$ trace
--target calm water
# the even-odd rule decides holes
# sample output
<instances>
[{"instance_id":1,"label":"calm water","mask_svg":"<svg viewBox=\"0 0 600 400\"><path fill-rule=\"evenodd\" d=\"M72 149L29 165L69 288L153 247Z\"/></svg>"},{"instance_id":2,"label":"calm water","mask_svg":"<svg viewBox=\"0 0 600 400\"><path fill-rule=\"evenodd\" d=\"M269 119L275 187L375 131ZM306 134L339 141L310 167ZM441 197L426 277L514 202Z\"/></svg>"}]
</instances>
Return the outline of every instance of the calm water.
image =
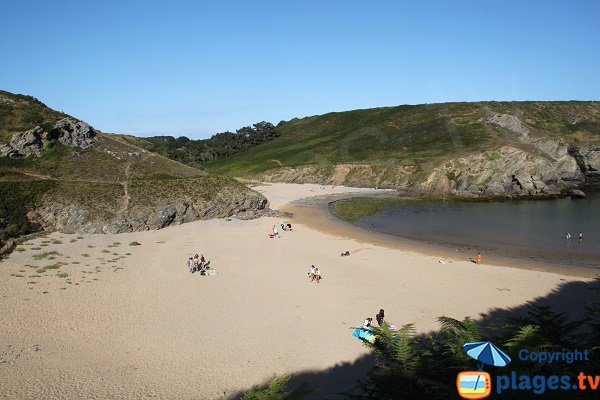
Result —
<instances>
[{"instance_id":1,"label":"calm water","mask_svg":"<svg viewBox=\"0 0 600 400\"><path fill-rule=\"evenodd\" d=\"M600 268L600 192L588 193L588 199L574 200L568 198L556 200L499 202L493 203L445 202L407 203L393 207L375 215L363 218L357 222L358 226L372 230L416 240L463 248L489 252L503 256L523 258L534 258L557 263ZM570 240L564 239L567 231L573 236ZM584 239L580 242L577 235L583 231Z\"/></svg>"}]
</instances>

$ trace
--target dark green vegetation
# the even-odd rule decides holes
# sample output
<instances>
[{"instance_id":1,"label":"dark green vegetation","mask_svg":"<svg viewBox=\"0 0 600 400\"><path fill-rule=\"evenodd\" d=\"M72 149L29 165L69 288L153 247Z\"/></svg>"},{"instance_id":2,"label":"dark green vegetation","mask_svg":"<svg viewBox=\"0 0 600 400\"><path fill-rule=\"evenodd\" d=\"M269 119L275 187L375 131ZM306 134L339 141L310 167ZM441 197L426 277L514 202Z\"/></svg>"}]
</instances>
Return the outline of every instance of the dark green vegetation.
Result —
<instances>
[{"instance_id":1,"label":"dark green vegetation","mask_svg":"<svg viewBox=\"0 0 600 400\"><path fill-rule=\"evenodd\" d=\"M573 102L490 102L411 105L333 113L282 122L276 127L281 136L228 158L207 164L207 170L234 176L248 177L283 167L318 166L320 173L326 175L333 173L333 166L346 163L368 163L375 167L375 173L383 173L390 166L419 171L427 171L448 159L465 154L491 152L490 157L497 157L494 152L501 143L515 141L505 129L485 121L490 112L505 113L518 116L531 130L533 135L561 138L570 141L600 141L600 102Z\"/></svg>"},{"instance_id":2,"label":"dark green vegetation","mask_svg":"<svg viewBox=\"0 0 600 400\"><path fill-rule=\"evenodd\" d=\"M59 120L69 115L51 109L35 98L30 96L15 94L0 90L0 143L7 143L15 132L21 132L37 126L44 128L48 131Z\"/></svg>"},{"instance_id":3,"label":"dark green vegetation","mask_svg":"<svg viewBox=\"0 0 600 400\"><path fill-rule=\"evenodd\" d=\"M29 180L19 181L14 181L10 180L2 181L2 171L0 171L0 207L0 247L2 247L9 238L21 236L31 233L40 229L39 224L30 221L27 216L28 211L34 208L42 195L56 187L55 182L49 181L33 181Z\"/></svg>"},{"instance_id":4,"label":"dark green vegetation","mask_svg":"<svg viewBox=\"0 0 600 400\"><path fill-rule=\"evenodd\" d=\"M466 355L463 349L464 342L491 341L510 356L511 362L506 368L485 366L484 370L492 375L492 394L489 399L512 399L516 400L537 398L568 399L597 399L597 390L578 391L542 389L538 378L535 383L530 381L530 390L506 390L499 395L495 393L495 376L516 373L517 377L526 376L532 378L537 375L546 377L567 375L571 377L571 384L578 383L577 377L580 372L595 376L600 368L600 347L598 343L600 336L600 279L590 283L576 282L564 285L542 302L530 303L516 309L495 311L500 314L485 316L480 322L467 317L461 320L447 317L439 317L440 329L425 335L417 335L412 324L403 325L398 331L392 331L386 322L381 328L373 326L372 333L377 336L374 343L362 341L375 357L375 364L354 390L347 388L346 399L369 400L373 399L390 400L398 399L411 400L445 400L458 398L455 383L458 372L477 370L477 362ZM559 352L572 350L589 351L587 360L578 359L571 363L561 360L552 363L521 360L517 354L523 349L533 352L538 351ZM577 318L569 312L559 312L549 306L548 302L563 306L566 299L572 302L576 297L585 306L585 310L576 310ZM254 397L242 397L252 399L263 399L256 392L269 393L271 385L251 391ZM278 386L278 394L287 392L287 386ZM287 377L281 377L276 383L286 382ZM290 396L280 398L288 399L299 398ZM322 381L326 381L327 377L317 377ZM290 380L289 387L294 387Z\"/></svg>"},{"instance_id":5,"label":"dark green vegetation","mask_svg":"<svg viewBox=\"0 0 600 400\"><path fill-rule=\"evenodd\" d=\"M476 370L476 361L467 356L462 347L465 342L490 341L499 346L511 357L510 371L516 371L517 375L572 376L574 383L580 371L597 371L600 350L598 346L600 301L589 309L590 315L583 320L571 321L565 313L556 313L547 306L530 305L526 316L510 318L488 326L483 325L469 318L458 320L446 317L438 318L442 329L426 337L416 336L412 325L405 325L397 332L390 331L387 325L381 328L373 328L378 338L374 344L364 342L376 355L377 363L360 386L360 394L349 397L353 399L447 399L456 397L455 377L461 371ZM571 364L561 363L533 363L519 360L518 351L525 348L534 351L561 351L565 349L590 349L589 361L577 361ZM598 395L591 392L579 392L575 397L571 391L551 391L553 399L591 399ZM500 397L493 394L490 398L520 399L533 397L533 392L506 390ZM502 369L487 366L486 370L494 375L508 373ZM581 331L582 327L588 331Z\"/></svg>"},{"instance_id":6,"label":"dark green vegetation","mask_svg":"<svg viewBox=\"0 0 600 400\"><path fill-rule=\"evenodd\" d=\"M405 201L397 198L391 198L355 197L357 198L346 199L333 202L329 204L330 211L338 218L351 222L356 221L363 217L375 214L386 209L386 208L400 204Z\"/></svg>"},{"instance_id":7,"label":"dark green vegetation","mask_svg":"<svg viewBox=\"0 0 600 400\"><path fill-rule=\"evenodd\" d=\"M185 164L198 165L217 160L224 159L253 147L271 141L280 135L271 123L265 121L254 124L252 128L248 126L239 129L234 132L225 132L217 134L208 139L202 140L192 140L186 137L175 138L171 136L161 136L145 138L143 140L148 143L144 146L147 150L158 153L169 158Z\"/></svg>"},{"instance_id":8,"label":"dark green vegetation","mask_svg":"<svg viewBox=\"0 0 600 400\"><path fill-rule=\"evenodd\" d=\"M252 389L244 394L239 400L288 400L301 399L310 392L304 387L293 390L289 390L287 387L291 376L287 375L277 376L273 378L265 385Z\"/></svg>"}]
</instances>

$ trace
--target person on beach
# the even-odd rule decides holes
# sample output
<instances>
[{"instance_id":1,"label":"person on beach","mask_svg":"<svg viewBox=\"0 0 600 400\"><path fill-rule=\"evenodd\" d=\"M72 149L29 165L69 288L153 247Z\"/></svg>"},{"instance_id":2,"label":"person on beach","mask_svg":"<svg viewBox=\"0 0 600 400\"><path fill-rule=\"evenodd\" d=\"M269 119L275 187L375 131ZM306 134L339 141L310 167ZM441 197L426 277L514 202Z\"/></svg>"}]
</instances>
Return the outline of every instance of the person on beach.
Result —
<instances>
[{"instance_id":1,"label":"person on beach","mask_svg":"<svg viewBox=\"0 0 600 400\"><path fill-rule=\"evenodd\" d=\"M194 273L195 271L193 257L189 257L188 261L187 262L187 266L191 273Z\"/></svg>"},{"instance_id":2,"label":"person on beach","mask_svg":"<svg viewBox=\"0 0 600 400\"><path fill-rule=\"evenodd\" d=\"M315 268L315 272L313 276L313 280L317 280L316 281L318 284L322 278L321 273L320 275L320 270L317 268Z\"/></svg>"},{"instance_id":3,"label":"person on beach","mask_svg":"<svg viewBox=\"0 0 600 400\"><path fill-rule=\"evenodd\" d=\"M363 323L363 328L369 328L371 326L372 318L366 318Z\"/></svg>"},{"instance_id":4,"label":"person on beach","mask_svg":"<svg viewBox=\"0 0 600 400\"><path fill-rule=\"evenodd\" d=\"M480 252L478 252L476 258L476 263L478 264L482 263L481 262L482 257Z\"/></svg>"},{"instance_id":5,"label":"person on beach","mask_svg":"<svg viewBox=\"0 0 600 400\"><path fill-rule=\"evenodd\" d=\"M379 326L382 326L384 321L385 314L383 309L380 309L378 314L376 314L376 320Z\"/></svg>"},{"instance_id":6,"label":"person on beach","mask_svg":"<svg viewBox=\"0 0 600 400\"><path fill-rule=\"evenodd\" d=\"M571 234L567 232L565 236L567 240L570 240L571 238Z\"/></svg>"},{"instance_id":7,"label":"person on beach","mask_svg":"<svg viewBox=\"0 0 600 400\"><path fill-rule=\"evenodd\" d=\"M270 239L271 238L275 238L279 237L279 233L277 229L276 225L273 225L271 234L269 234Z\"/></svg>"},{"instance_id":8,"label":"person on beach","mask_svg":"<svg viewBox=\"0 0 600 400\"><path fill-rule=\"evenodd\" d=\"M195 254L193 258L194 272L199 270L201 262L198 254Z\"/></svg>"},{"instance_id":9,"label":"person on beach","mask_svg":"<svg viewBox=\"0 0 600 400\"><path fill-rule=\"evenodd\" d=\"M311 265L310 272L308 273L309 281L313 281L314 279L314 275L316 271L316 267L313 265Z\"/></svg>"},{"instance_id":10,"label":"person on beach","mask_svg":"<svg viewBox=\"0 0 600 400\"><path fill-rule=\"evenodd\" d=\"M344 256L349 256L350 254L350 252L348 251L344 251L346 252L343 252L339 255Z\"/></svg>"},{"instance_id":11,"label":"person on beach","mask_svg":"<svg viewBox=\"0 0 600 400\"><path fill-rule=\"evenodd\" d=\"M583 234L581 230L579 233L579 241L583 241Z\"/></svg>"}]
</instances>

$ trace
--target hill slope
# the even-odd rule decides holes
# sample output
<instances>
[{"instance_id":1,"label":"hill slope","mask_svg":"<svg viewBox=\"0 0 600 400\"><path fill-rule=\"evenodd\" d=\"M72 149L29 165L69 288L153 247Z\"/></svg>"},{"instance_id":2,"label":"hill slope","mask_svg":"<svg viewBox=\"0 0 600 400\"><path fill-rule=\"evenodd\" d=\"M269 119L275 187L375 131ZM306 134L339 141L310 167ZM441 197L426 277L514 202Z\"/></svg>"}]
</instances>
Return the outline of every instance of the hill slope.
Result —
<instances>
[{"instance_id":1,"label":"hill slope","mask_svg":"<svg viewBox=\"0 0 600 400\"><path fill-rule=\"evenodd\" d=\"M277 181L340 184L356 186L401 187L428 193L468 193L492 196L502 195L541 196L556 194L569 188L598 180L597 171L600 167L600 102L493 102L432 104L360 110L328 114L283 122L277 126L280 137L223 160L207 164L206 168L212 172Z\"/></svg>"},{"instance_id":2,"label":"hill slope","mask_svg":"<svg viewBox=\"0 0 600 400\"><path fill-rule=\"evenodd\" d=\"M51 110L31 97L0 92L0 122L9 124L0 126L0 131L11 133L10 145L0 145L0 153L11 155L0 158L0 196L3 200L0 206L0 241L41 228L56 229L67 232L111 233L162 228L169 225L207 218L228 216L239 213L259 210L266 206L266 199L233 179L215 175L184 165L148 151L135 145L136 140L124 136L107 134L94 130L86 124ZM26 158L23 153L32 154Z\"/></svg>"}]
</instances>

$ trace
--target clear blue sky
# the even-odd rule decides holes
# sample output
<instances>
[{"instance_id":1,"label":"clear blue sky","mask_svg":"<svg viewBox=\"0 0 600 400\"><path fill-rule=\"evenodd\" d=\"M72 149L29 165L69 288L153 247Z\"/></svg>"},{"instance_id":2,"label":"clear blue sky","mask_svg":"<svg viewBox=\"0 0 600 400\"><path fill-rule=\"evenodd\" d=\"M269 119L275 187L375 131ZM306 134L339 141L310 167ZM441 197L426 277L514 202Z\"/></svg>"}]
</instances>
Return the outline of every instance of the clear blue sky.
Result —
<instances>
[{"instance_id":1,"label":"clear blue sky","mask_svg":"<svg viewBox=\"0 0 600 400\"><path fill-rule=\"evenodd\" d=\"M38 1L3 1L0 46L0 89L33 95L53 108L67 112L104 131L143 134L168 134L201 137L265 120L275 123L292 118L358 108L451 101L502 100L600 100L600 1L449 1L228 1Z\"/></svg>"}]
</instances>

